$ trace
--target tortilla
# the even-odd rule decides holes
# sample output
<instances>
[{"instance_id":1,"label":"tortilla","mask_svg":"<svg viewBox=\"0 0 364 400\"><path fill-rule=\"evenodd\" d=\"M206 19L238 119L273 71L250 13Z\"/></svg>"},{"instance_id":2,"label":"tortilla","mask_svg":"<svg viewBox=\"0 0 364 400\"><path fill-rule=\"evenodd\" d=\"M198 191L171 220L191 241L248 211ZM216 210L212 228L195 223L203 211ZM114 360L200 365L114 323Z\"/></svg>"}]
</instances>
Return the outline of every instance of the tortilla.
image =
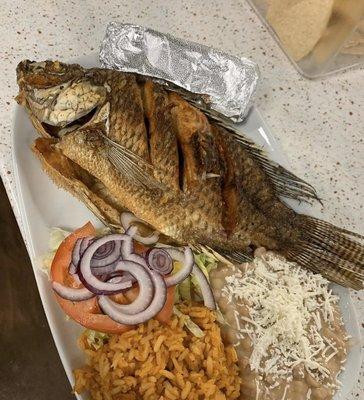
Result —
<instances>
[{"instance_id":1,"label":"tortilla","mask_svg":"<svg viewBox=\"0 0 364 400\"><path fill-rule=\"evenodd\" d=\"M276 32L288 54L296 61L300 60L312 51L312 50L321 37L326 28L332 12L334 0L301 0L297 2L293 1L284 0L280 3L285 4L296 3L283 9L283 6L275 8L269 13L270 17L269 21L271 25Z\"/></svg>"}]
</instances>

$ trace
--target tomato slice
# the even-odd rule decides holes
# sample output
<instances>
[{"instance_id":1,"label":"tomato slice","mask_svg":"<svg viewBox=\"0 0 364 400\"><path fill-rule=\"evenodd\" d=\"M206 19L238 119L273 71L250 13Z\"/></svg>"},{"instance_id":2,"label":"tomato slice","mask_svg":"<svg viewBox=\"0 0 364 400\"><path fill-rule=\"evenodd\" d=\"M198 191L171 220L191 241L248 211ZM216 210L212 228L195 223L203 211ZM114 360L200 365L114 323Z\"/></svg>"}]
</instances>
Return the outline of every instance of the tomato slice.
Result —
<instances>
[{"instance_id":1,"label":"tomato slice","mask_svg":"<svg viewBox=\"0 0 364 400\"><path fill-rule=\"evenodd\" d=\"M101 313L97 303L96 297L91 299L78 302L74 302L64 299L55 293L56 298L63 311L71 318L88 329L109 333L121 333L133 329L133 326L120 324L114 321L109 317ZM92 224L89 222L82 227L78 229L68 236L61 244L58 249L52 262L51 271L51 279L64 285L74 287L79 287L80 285L76 283L68 271L69 265L71 261L72 251L77 239L89 236L94 236L96 232ZM173 312L174 294L174 288L168 288L167 302L164 307L156 317L157 320L164 323L169 321ZM146 249L138 246L138 253Z\"/></svg>"}]
</instances>

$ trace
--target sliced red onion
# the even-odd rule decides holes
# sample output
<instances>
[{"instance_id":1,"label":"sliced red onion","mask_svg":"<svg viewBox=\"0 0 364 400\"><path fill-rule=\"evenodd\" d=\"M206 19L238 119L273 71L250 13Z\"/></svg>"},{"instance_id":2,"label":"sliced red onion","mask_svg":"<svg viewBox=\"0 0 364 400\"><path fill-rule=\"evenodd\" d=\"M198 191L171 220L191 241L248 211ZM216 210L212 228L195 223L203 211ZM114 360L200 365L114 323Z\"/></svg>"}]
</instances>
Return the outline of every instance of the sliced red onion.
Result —
<instances>
[{"instance_id":1,"label":"sliced red onion","mask_svg":"<svg viewBox=\"0 0 364 400\"><path fill-rule=\"evenodd\" d=\"M84 237L82 240L80 248L80 254L82 255L90 244L95 240L95 237L91 236L86 236L88 237Z\"/></svg>"},{"instance_id":2,"label":"sliced red onion","mask_svg":"<svg viewBox=\"0 0 364 400\"><path fill-rule=\"evenodd\" d=\"M98 267L94 267L93 264L93 258L91 261L91 268L93 275L97 276L106 275L112 274L115 270L116 265L117 265L120 260L117 260L111 264L103 266Z\"/></svg>"},{"instance_id":3,"label":"sliced red onion","mask_svg":"<svg viewBox=\"0 0 364 400\"><path fill-rule=\"evenodd\" d=\"M163 249L157 248L147 250L146 259L148 264L150 268L158 272L163 275L168 275L173 269L173 262L172 258L168 252Z\"/></svg>"},{"instance_id":4,"label":"sliced red onion","mask_svg":"<svg viewBox=\"0 0 364 400\"><path fill-rule=\"evenodd\" d=\"M184 253L174 248L169 247L163 249L170 255L172 259L178 261L182 263L182 268L175 274L171 276L165 278L166 285L169 287L177 284L181 282L187 278L190 274L192 270L194 263L194 257L192 251L189 247L185 247Z\"/></svg>"},{"instance_id":5,"label":"sliced red onion","mask_svg":"<svg viewBox=\"0 0 364 400\"><path fill-rule=\"evenodd\" d=\"M127 259L127 256L132 253L134 252L134 248L132 236L128 235L128 231L132 229L130 228L135 228L131 226L125 234L126 235L128 239L124 240L121 245L121 255L122 259ZM134 230L135 229L131 230L134 231Z\"/></svg>"},{"instance_id":6,"label":"sliced red onion","mask_svg":"<svg viewBox=\"0 0 364 400\"><path fill-rule=\"evenodd\" d=\"M136 226L131 225L125 232L125 234L133 238L137 233L138 229Z\"/></svg>"},{"instance_id":7,"label":"sliced red onion","mask_svg":"<svg viewBox=\"0 0 364 400\"><path fill-rule=\"evenodd\" d=\"M137 263L141 265L148 271L150 270L146 261L143 257L138 254L134 253L130 253L126 258L126 260L129 260Z\"/></svg>"},{"instance_id":8,"label":"sliced red onion","mask_svg":"<svg viewBox=\"0 0 364 400\"><path fill-rule=\"evenodd\" d=\"M67 287L57 282L52 282L52 286L55 292L60 296L65 299L72 301L80 301L87 300L95 296L95 294L90 291L86 288L79 288L81 289Z\"/></svg>"},{"instance_id":9,"label":"sliced red onion","mask_svg":"<svg viewBox=\"0 0 364 400\"><path fill-rule=\"evenodd\" d=\"M120 234L112 234L97 239L91 244L88 247L82 256L79 265L79 269L78 273L81 281L84 285L87 288L94 293L99 295L106 294L115 294L131 286L133 284L130 282L114 283L104 282L98 279L93 273L91 266L91 261L95 253L99 248L101 246L108 242L113 241L120 241L129 240L127 235Z\"/></svg>"},{"instance_id":10,"label":"sliced red onion","mask_svg":"<svg viewBox=\"0 0 364 400\"><path fill-rule=\"evenodd\" d=\"M193 274L197 280L200 286L205 306L211 309L216 309L216 305L212 290L208 281L206 277L199 267L194 263L193 253L189 248L185 248L185 256L180 250L173 248L169 247L164 249L170 254L173 259L180 262L184 265L186 258L186 249L189 249L191 252L188 257L188 262L190 262L192 256L192 265L191 269L189 273ZM165 278L167 286L171 285L172 278L174 278L184 270L183 267L178 273L170 277ZM178 283L186 279L188 275L182 274L185 275ZM173 285L177 283L172 283Z\"/></svg>"},{"instance_id":11,"label":"sliced red onion","mask_svg":"<svg viewBox=\"0 0 364 400\"><path fill-rule=\"evenodd\" d=\"M76 241L72 251L72 260L69 268L70 274L71 272L71 265L72 263L75 268L76 266L76 270L77 272L77 268L80 258L81 254L80 249L83 238L80 238L76 240ZM72 269L73 270L74 270L73 266Z\"/></svg>"},{"instance_id":12,"label":"sliced red onion","mask_svg":"<svg viewBox=\"0 0 364 400\"><path fill-rule=\"evenodd\" d=\"M129 281L133 283L133 285L136 281L136 279L129 273L125 272L125 273L118 272L114 272L106 278L107 282L113 283L117 283Z\"/></svg>"},{"instance_id":13,"label":"sliced red onion","mask_svg":"<svg viewBox=\"0 0 364 400\"><path fill-rule=\"evenodd\" d=\"M195 263L192 270L192 274L196 279L197 280L200 287L204 302L204 305L208 308L214 310L216 309L216 305L214 297L213 292L208 281L208 280L205 275L201 270Z\"/></svg>"},{"instance_id":14,"label":"sliced red onion","mask_svg":"<svg viewBox=\"0 0 364 400\"><path fill-rule=\"evenodd\" d=\"M106 242L97 249L93 255L91 261L91 267L93 268L104 267L116 262L120 258L121 252L121 240L111 240Z\"/></svg>"},{"instance_id":15,"label":"sliced red onion","mask_svg":"<svg viewBox=\"0 0 364 400\"><path fill-rule=\"evenodd\" d=\"M71 275L76 275L77 273L77 269L78 269L77 265L75 265L71 260L70 266L69 264L69 268L68 270Z\"/></svg>"},{"instance_id":16,"label":"sliced red onion","mask_svg":"<svg viewBox=\"0 0 364 400\"><path fill-rule=\"evenodd\" d=\"M133 315L126 314L126 313L119 310L118 304L114 302L106 296L99 296L98 300L100 308L113 320L119 323L127 325L133 325L145 322L151 319L161 311L165 304L167 299L167 288L163 278L156 271L150 271L150 276L154 286L154 296L152 301L146 309Z\"/></svg>"},{"instance_id":17,"label":"sliced red onion","mask_svg":"<svg viewBox=\"0 0 364 400\"><path fill-rule=\"evenodd\" d=\"M135 216L135 215L129 212L123 212L121 215L121 223L125 231L128 231L132 222L138 222L144 224L146 223ZM157 242L159 238L159 233L155 231L151 236L145 237L141 236L135 231L132 237L139 242L145 244L153 244ZM128 235L131 234L132 233L128 233Z\"/></svg>"},{"instance_id":18,"label":"sliced red onion","mask_svg":"<svg viewBox=\"0 0 364 400\"><path fill-rule=\"evenodd\" d=\"M82 255L88 246L93 240L93 236L87 236L89 237L80 238L76 240L74 247L72 251L72 260L69 267L69 272L71 275L75 275L77 273L78 267L79 262Z\"/></svg>"},{"instance_id":19,"label":"sliced red onion","mask_svg":"<svg viewBox=\"0 0 364 400\"><path fill-rule=\"evenodd\" d=\"M153 295L154 289L151 277L144 267L136 263L130 262L126 264L120 262L116 269L119 271L123 271L127 273L132 275L136 279L139 286L139 293L135 300L131 303L126 305L113 302L110 298L106 296L101 296L98 301L102 304L110 305L120 312L129 315L134 315L139 313L145 310L151 303L153 299ZM100 298L104 298L103 300Z\"/></svg>"}]
</instances>

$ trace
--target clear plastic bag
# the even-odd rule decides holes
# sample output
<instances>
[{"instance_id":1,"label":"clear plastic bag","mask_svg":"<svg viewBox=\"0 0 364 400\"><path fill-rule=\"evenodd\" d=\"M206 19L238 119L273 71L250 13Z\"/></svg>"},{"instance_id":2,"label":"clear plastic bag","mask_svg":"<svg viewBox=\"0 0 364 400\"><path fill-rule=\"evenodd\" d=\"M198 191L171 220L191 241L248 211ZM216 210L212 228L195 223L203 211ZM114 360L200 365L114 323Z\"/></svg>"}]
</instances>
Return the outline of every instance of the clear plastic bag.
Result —
<instances>
[{"instance_id":1,"label":"clear plastic bag","mask_svg":"<svg viewBox=\"0 0 364 400\"><path fill-rule=\"evenodd\" d=\"M309 78L316 78L364 63L364 0L248 0L286 54L301 74Z\"/></svg>"}]
</instances>

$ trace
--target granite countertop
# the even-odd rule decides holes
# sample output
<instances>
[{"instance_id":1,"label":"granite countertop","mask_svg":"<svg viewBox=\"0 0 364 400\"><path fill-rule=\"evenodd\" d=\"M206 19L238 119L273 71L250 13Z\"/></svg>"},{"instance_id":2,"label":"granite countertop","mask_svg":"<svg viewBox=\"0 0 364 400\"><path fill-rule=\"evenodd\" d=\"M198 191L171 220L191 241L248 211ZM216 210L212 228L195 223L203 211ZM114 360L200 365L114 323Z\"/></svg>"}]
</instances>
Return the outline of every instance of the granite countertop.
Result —
<instances>
[{"instance_id":1,"label":"granite countertop","mask_svg":"<svg viewBox=\"0 0 364 400\"><path fill-rule=\"evenodd\" d=\"M262 76L256 99L256 104L279 141L291 165L291 170L311 182L322 197L325 205L325 218L336 224L361 233L364 229L364 69L358 68L323 79L311 81L299 75L246 2L242 0L208 1L165 1L161 0L105 1L89 0L85 1L3 0L0 12L0 31L2 40L0 63L1 70L0 79L0 159L1 175L13 206L14 188L11 161L11 135L14 98L16 94L15 69L18 62L25 58L40 60L57 58L65 60L97 51L108 21L116 20L141 24L188 39L219 48L237 56L246 56L259 64ZM364 293L351 291L352 295L362 328L364 328ZM360 380L349 400L358 399L364 390L363 367Z\"/></svg>"}]
</instances>

